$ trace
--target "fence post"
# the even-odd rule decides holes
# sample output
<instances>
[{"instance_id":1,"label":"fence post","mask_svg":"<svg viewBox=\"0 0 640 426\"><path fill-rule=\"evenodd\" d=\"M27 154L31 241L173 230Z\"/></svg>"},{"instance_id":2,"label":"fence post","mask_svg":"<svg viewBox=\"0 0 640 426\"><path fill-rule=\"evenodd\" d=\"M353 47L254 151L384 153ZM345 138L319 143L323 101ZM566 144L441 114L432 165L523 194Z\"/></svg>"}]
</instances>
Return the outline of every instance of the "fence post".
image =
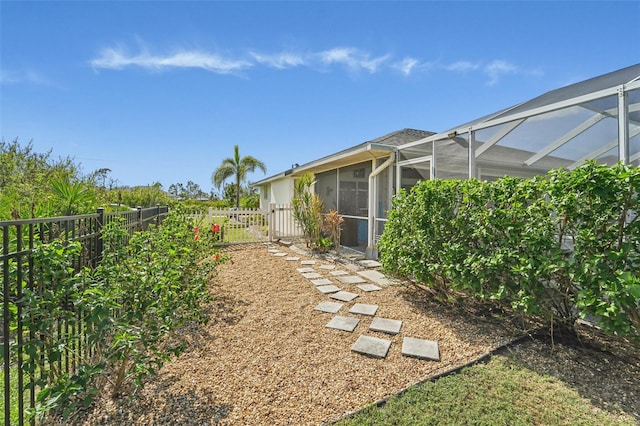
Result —
<instances>
[{"instance_id":1,"label":"fence post","mask_svg":"<svg viewBox=\"0 0 640 426\"><path fill-rule=\"evenodd\" d=\"M101 207L97 209L98 216L96 220L96 233L97 237L96 246L96 263L94 267L100 263L102 259L104 246L103 244L102 231L103 225L104 227L105 212L104 208Z\"/></svg>"},{"instance_id":2,"label":"fence post","mask_svg":"<svg viewBox=\"0 0 640 426\"><path fill-rule=\"evenodd\" d=\"M275 216L276 208L276 204L274 203L270 203L269 205L268 220L268 237L270 242L273 242L275 231L275 224L276 220Z\"/></svg>"},{"instance_id":3,"label":"fence post","mask_svg":"<svg viewBox=\"0 0 640 426\"><path fill-rule=\"evenodd\" d=\"M140 231L144 229L143 227L144 223L143 225L142 207L141 206L137 206L138 227L139 232Z\"/></svg>"},{"instance_id":4,"label":"fence post","mask_svg":"<svg viewBox=\"0 0 640 426\"><path fill-rule=\"evenodd\" d=\"M10 346L9 342L10 328L10 314L9 305L10 293L9 260L8 255L9 251L9 231L8 227L3 227L2 240L3 249L2 254L6 257L3 261L3 295L2 310L3 314L2 318L3 326L2 342L4 383L3 384L4 396L3 400L4 410L4 425L10 425L11 404L10 393L11 395L10 378Z\"/></svg>"}]
</instances>

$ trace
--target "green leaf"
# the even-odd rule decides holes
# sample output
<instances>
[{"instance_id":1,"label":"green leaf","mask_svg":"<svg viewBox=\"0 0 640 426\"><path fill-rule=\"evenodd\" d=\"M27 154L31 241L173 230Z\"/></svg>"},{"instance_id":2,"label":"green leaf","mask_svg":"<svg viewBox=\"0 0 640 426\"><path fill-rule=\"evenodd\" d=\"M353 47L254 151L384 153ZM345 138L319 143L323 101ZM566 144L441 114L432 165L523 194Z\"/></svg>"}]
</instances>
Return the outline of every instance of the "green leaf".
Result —
<instances>
[{"instance_id":1,"label":"green leaf","mask_svg":"<svg viewBox=\"0 0 640 426\"><path fill-rule=\"evenodd\" d=\"M636 299L640 299L640 284L635 284L628 287L628 292L632 297Z\"/></svg>"}]
</instances>

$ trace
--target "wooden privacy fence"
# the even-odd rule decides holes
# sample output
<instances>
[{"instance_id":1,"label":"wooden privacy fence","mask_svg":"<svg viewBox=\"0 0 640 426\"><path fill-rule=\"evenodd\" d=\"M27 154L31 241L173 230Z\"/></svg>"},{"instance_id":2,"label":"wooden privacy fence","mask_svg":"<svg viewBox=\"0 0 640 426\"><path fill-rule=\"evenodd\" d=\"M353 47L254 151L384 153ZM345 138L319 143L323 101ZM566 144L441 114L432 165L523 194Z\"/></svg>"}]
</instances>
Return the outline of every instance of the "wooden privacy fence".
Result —
<instances>
[{"instance_id":1,"label":"wooden privacy fence","mask_svg":"<svg viewBox=\"0 0 640 426\"><path fill-rule=\"evenodd\" d=\"M5 426L13 424L24 425L26 407L34 408L37 390L34 364L56 369L72 375L75 369L90 348L83 333L83 312L75 312L72 321L59 320L52 333L62 341L70 342L59 359L44 364L37 354L26 354L24 348L30 339L38 339L34 331L25 326L23 311L28 310L23 301L26 290L31 293L41 291L46 283L37 283L35 277L33 251L38 242L48 243L55 240L80 242L82 250L73 262L73 268L77 271L86 266L93 268L98 264L103 252L101 229L105 225L122 217L122 225L131 232L146 229L150 223L159 224L169 211L167 205L121 212L106 213L103 208L92 214L51 218L9 221L0 221L2 248L0 255L0 275L2 279L2 332L0 336L0 348L2 365L4 422ZM19 413L17 420L11 418L11 411ZM38 371L38 377L44 377L47 371ZM71 304L64 309L75 309Z\"/></svg>"},{"instance_id":2,"label":"wooden privacy fence","mask_svg":"<svg viewBox=\"0 0 640 426\"><path fill-rule=\"evenodd\" d=\"M272 241L283 239L295 239L303 236L302 230L294 220L292 207L290 205L270 204L268 209L214 209L210 207L208 211L196 213L197 219L203 221L205 226L217 226L221 244L233 244Z\"/></svg>"}]
</instances>

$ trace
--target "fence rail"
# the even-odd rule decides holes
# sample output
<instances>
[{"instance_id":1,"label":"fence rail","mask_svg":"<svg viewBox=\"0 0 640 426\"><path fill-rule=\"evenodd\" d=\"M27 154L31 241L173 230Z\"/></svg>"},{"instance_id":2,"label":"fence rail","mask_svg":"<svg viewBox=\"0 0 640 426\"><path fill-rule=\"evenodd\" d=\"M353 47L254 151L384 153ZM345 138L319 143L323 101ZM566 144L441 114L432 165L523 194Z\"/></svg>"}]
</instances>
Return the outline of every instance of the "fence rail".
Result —
<instances>
[{"instance_id":1,"label":"fence rail","mask_svg":"<svg viewBox=\"0 0 640 426\"><path fill-rule=\"evenodd\" d=\"M60 320L51 332L54 337L59 338L67 345L62 356L51 365L44 363L33 354L24 353L29 341L40 337L25 325L24 316L28 307L23 304L25 291L37 292L45 288L46 284L36 282L34 269L38 266L34 262L33 252L38 242L49 243L55 240L80 243L82 250L71 264L77 272L80 268L97 266L103 253L101 230L103 226L113 221L123 219L123 226L131 232L146 229L150 223L159 224L168 212L168 206L157 206L151 208L120 212L106 213L103 208L92 214L62 217L7 221L0 221L0 229L2 233L2 251L0 255L0 275L2 279L2 332L0 338L3 384L4 426L15 424L24 425L26 407L34 408L37 390L36 364L39 366L38 378L43 378L46 372L42 370L42 366L56 368L69 374L75 373L75 368L90 348L83 336L82 312L75 312L72 320ZM17 411L18 419L13 421L10 414ZM73 310L74 306L65 306L65 309Z\"/></svg>"},{"instance_id":2,"label":"fence rail","mask_svg":"<svg viewBox=\"0 0 640 426\"><path fill-rule=\"evenodd\" d=\"M205 212L198 212L194 215L208 226L213 226L217 225L220 233L220 240L222 244L229 244L248 243L266 241L272 241L302 237L302 230L295 221L293 215L293 208L287 204L271 204L267 210L257 209L216 209L210 208Z\"/></svg>"},{"instance_id":3,"label":"fence rail","mask_svg":"<svg viewBox=\"0 0 640 426\"><path fill-rule=\"evenodd\" d=\"M5 426L13 424L23 425L26 421L25 412L28 407L34 409L38 390L36 382L45 376L47 368L54 368L72 375L85 356L90 356L91 346L84 335L83 312L75 312L73 305L64 307L73 311L73 318L59 319L51 333L53 339L58 339L66 348L60 358L48 363L26 352L31 342L41 337L34 330L30 330L25 315L29 315L29 310L24 301L25 292L37 292L46 287L46 283L39 283L34 270L40 266L34 260L34 249L38 243L50 243L54 241L79 242L82 249L72 262L74 270L78 271L84 267L94 268L99 264L104 250L102 239L102 227L118 219L131 235L134 231L146 229L150 223L159 224L169 211L167 206L108 213L100 208L96 213L83 215L11 221L0 221L2 248L0 255L0 275L3 283L2 298L2 333L0 337L0 361L2 361L4 422ZM216 227L222 244L230 244L291 239L302 236L302 231L294 222L292 206L271 204L267 210L216 210L211 208L206 212L199 212L194 215L207 226ZM12 411L18 413L18 419L11 419Z\"/></svg>"}]
</instances>

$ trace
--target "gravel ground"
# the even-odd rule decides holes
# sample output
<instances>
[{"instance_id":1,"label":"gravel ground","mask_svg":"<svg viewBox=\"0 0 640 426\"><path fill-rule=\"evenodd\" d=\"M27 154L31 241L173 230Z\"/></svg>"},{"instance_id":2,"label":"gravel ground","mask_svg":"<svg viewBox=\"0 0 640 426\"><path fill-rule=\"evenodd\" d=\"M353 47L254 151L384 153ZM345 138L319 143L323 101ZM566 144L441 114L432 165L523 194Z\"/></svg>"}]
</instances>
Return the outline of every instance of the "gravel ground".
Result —
<instances>
[{"instance_id":1,"label":"gravel ground","mask_svg":"<svg viewBox=\"0 0 640 426\"><path fill-rule=\"evenodd\" d=\"M359 294L358 298L346 304L339 313L345 315L354 303L379 304L377 316L404 321L401 332L394 336L369 331L370 317L363 318L353 334L324 327L334 315L313 310L319 302L329 300L296 270L301 264L272 256L261 243L226 249L233 261L222 266L210 284L216 300L210 305L211 322L185 330L184 338L189 344L188 351L166 365L137 394L115 400L105 400L77 418L76 425L317 425L333 421L368 404L390 396L413 384L471 362L515 339L519 333L510 323L496 315L478 316L434 303L425 302L425 294L411 286L391 285L378 292L366 293L353 286L336 283L344 289ZM640 354L616 342L598 341L598 349L555 343L553 353L550 343L528 338L524 343L505 349L537 371L546 372L573 384L599 408L606 409L616 406L630 414L640 410ZM404 336L439 341L440 362L414 359L400 355ZM361 333L387 339L393 342L386 359L375 359L352 352L350 348ZM322 264L333 264L327 260L318 260L314 269L330 279L329 271L318 268ZM336 263L336 269L355 270L354 264ZM301 255L290 248L281 248L293 256ZM300 259L312 259L307 252Z\"/></svg>"}]
</instances>

